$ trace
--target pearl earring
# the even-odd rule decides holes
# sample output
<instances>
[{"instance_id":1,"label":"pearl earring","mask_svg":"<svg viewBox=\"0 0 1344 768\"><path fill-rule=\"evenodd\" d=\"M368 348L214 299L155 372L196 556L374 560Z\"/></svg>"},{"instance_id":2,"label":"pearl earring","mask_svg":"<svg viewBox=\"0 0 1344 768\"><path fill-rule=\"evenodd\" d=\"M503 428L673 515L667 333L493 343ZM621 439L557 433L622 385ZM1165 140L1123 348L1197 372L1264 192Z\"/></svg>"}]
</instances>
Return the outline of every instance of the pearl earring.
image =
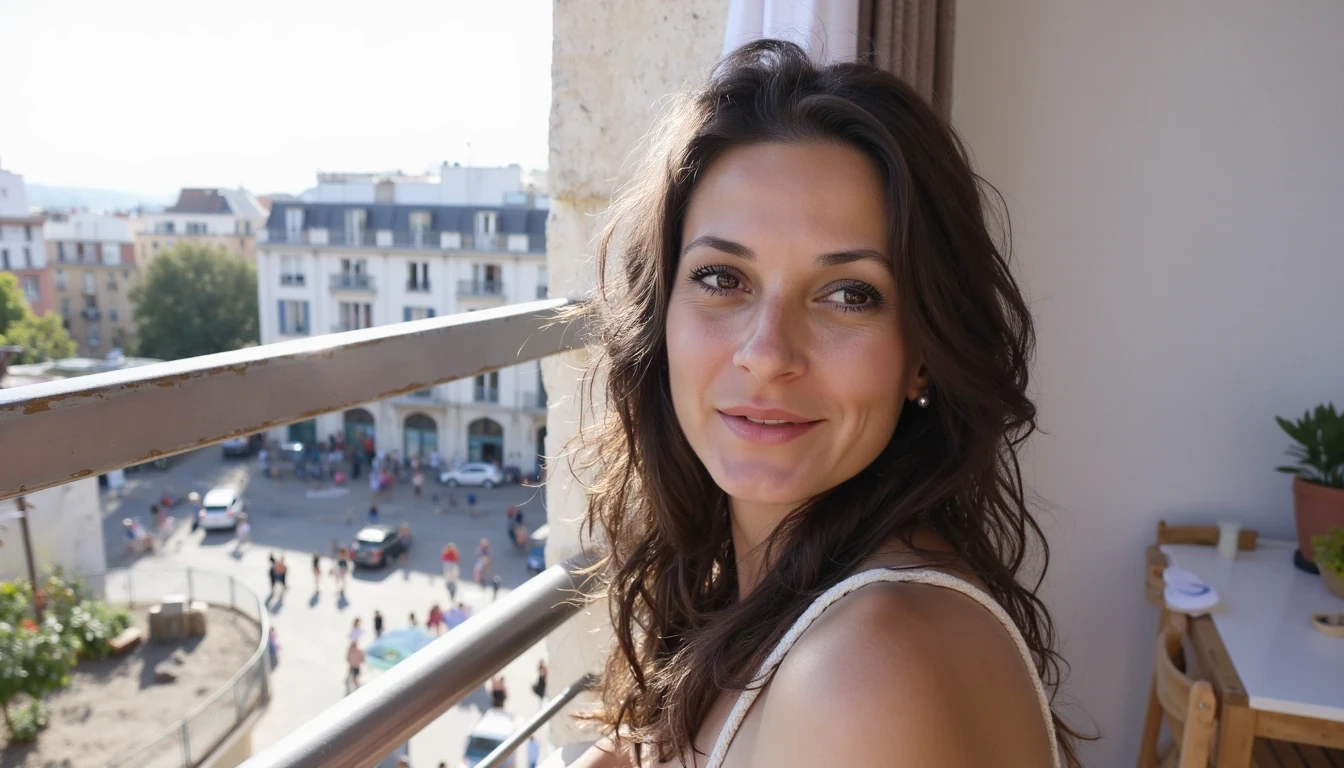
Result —
<instances>
[{"instance_id":1,"label":"pearl earring","mask_svg":"<svg viewBox=\"0 0 1344 768\"><path fill-rule=\"evenodd\" d=\"M931 405L931 400L927 393L922 393L915 401L918 406L922 408L927 408Z\"/></svg>"}]
</instances>

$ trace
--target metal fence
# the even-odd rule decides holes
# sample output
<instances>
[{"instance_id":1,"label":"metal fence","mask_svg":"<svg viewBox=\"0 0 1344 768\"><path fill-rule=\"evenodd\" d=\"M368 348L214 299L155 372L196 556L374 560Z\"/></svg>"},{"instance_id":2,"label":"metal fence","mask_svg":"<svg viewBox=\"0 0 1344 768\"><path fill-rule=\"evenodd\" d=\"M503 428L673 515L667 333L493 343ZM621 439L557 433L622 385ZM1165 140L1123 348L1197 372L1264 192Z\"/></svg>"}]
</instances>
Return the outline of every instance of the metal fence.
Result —
<instances>
[{"instance_id":1,"label":"metal fence","mask_svg":"<svg viewBox=\"0 0 1344 768\"><path fill-rule=\"evenodd\" d=\"M267 652L269 614L261 596L231 576L212 571L189 568L154 567L141 569L118 569L82 575L85 583L108 603L136 608L152 605L171 595L182 595L220 609L229 610L258 625L258 641L249 658L232 678L182 718L137 749L110 762L115 768L188 768L199 764L260 706L269 699L269 660Z\"/></svg>"},{"instance_id":2,"label":"metal fence","mask_svg":"<svg viewBox=\"0 0 1344 768\"><path fill-rule=\"evenodd\" d=\"M0 500L268 429L582 347L586 341L582 321L556 314L571 302L555 299L285 342L207 356L0 390L0 432L6 443L25 446L0 462ZM585 561L577 560L549 568L457 628L349 696L245 764L253 768L366 768L392 751L577 612L585 597ZM259 644L260 665L250 664L222 691L189 714L186 720L115 765L176 768L200 759L267 696L266 654ZM263 639L268 629L266 608L235 581L205 583L194 569L182 569L179 576L145 581L134 572L110 572L98 581L108 596L139 604L175 592L233 608L259 619Z\"/></svg>"}]
</instances>

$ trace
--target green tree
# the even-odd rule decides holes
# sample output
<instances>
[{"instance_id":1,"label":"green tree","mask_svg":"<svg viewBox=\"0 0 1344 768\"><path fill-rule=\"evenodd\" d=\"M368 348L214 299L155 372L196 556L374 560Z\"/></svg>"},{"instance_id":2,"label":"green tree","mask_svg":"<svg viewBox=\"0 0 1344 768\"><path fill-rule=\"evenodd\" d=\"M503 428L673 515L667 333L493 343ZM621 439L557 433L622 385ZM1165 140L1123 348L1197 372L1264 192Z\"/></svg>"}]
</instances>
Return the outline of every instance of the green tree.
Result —
<instances>
[{"instance_id":1,"label":"green tree","mask_svg":"<svg viewBox=\"0 0 1344 768\"><path fill-rule=\"evenodd\" d=\"M138 355L165 359L177 359L238 349L258 342L258 314L256 270L252 264L221 249L190 243L181 243L162 253L150 262L142 278L129 294L137 322Z\"/></svg>"},{"instance_id":2,"label":"green tree","mask_svg":"<svg viewBox=\"0 0 1344 768\"><path fill-rule=\"evenodd\" d=\"M51 311L39 318L28 307L23 297L16 277L9 273L0 273L0 345L21 345L25 350L10 364L22 364L69 357L75 354L77 347L64 328L60 317Z\"/></svg>"}]
</instances>

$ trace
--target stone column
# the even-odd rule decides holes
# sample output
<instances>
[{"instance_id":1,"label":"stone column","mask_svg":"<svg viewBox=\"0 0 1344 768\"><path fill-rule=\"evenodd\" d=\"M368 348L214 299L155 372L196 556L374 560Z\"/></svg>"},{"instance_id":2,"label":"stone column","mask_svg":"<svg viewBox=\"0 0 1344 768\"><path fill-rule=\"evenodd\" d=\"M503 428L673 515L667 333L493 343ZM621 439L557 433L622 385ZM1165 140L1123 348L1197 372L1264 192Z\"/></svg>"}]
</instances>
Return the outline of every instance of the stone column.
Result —
<instances>
[{"instance_id":1,"label":"stone column","mask_svg":"<svg viewBox=\"0 0 1344 768\"><path fill-rule=\"evenodd\" d=\"M610 200L638 163L637 147L652 125L664 96L693 87L705 78L721 50L729 0L555 0L554 8L553 80L548 181L551 205L547 229L547 260L551 296L585 297L595 285L594 250ZM578 429L580 374L590 362L586 351L548 357L542 363L544 383L551 401L545 450L549 459L546 498L550 531L546 561L556 563L579 552L579 526L585 510L583 486L571 473L563 452ZM597 603L551 636L547 641L553 690L558 690L586 672L600 672L609 640L606 603ZM554 742L576 752L593 738L561 714L551 723Z\"/></svg>"}]
</instances>

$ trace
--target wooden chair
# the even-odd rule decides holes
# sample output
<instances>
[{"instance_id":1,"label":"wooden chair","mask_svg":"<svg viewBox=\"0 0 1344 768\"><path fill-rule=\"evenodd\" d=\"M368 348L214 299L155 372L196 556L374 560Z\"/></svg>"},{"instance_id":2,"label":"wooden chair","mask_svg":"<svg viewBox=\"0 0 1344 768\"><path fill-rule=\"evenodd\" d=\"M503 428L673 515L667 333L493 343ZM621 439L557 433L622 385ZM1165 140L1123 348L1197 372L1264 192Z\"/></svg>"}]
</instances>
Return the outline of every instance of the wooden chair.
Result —
<instances>
[{"instance_id":1,"label":"wooden chair","mask_svg":"<svg viewBox=\"0 0 1344 768\"><path fill-rule=\"evenodd\" d=\"M1187 621L1184 616L1173 614L1165 618L1158 635L1156 660L1138 766L1142 768L1205 768L1209 765L1216 734L1217 701L1212 687L1207 681L1193 680L1185 674L1182 644ZM1164 720L1175 740L1166 749L1158 750L1159 731Z\"/></svg>"},{"instance_id":2,"label":"wooden chair","mask_svg":"<svg viewBox=\"0 0 1344 768\"><path fill-rule=\"evenodd\" d=\"M1192 679L1186 672L1183 643L1189 620L1181 614L1167 614L1164 619L1157 641L1154 674L1137 768L1206 768L1211 765L1216 741L1218 704L1214 690L1208 681ZM1253 748L1253 768L1307 768L1344 766L1344 751L1266 739L1256 739ZM1173 735L1173 743L1160 750L1158 740L1163 721Z\"/></svg>"}]
</instances>

